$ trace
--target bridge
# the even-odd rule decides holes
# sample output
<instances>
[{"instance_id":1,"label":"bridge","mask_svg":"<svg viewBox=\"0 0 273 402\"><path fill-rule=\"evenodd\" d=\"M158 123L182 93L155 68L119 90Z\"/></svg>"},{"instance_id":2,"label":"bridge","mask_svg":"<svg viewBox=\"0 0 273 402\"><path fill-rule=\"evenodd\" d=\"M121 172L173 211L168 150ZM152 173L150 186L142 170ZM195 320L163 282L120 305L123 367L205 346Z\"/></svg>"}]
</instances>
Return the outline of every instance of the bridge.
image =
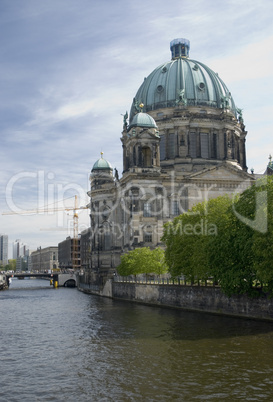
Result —
<instances>
[{"instance_id":1,"label":"bridge","mask_svg":"<svg viewBox=\"0 0 273 402\"><path fill-rule=\"evenodd\" d=\"M52 283L54 287L76 287L77 285L77 275L74 273L62 273L58 272L50 273L45 273L23 272L15 273L7 273L6 276L6 280L9 287L9 279L13 277L14 278L16 277L20 279L29 278L39 278L44 279L48 278L52 280Z\"/></svg>"}]
</instances>

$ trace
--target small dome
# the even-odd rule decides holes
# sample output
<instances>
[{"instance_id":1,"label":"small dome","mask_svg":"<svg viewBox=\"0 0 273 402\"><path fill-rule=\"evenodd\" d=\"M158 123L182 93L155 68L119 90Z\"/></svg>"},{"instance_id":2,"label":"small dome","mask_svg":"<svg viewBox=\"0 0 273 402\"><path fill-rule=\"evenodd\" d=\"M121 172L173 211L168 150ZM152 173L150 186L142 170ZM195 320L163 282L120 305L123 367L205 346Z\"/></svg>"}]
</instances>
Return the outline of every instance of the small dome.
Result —
<instances>
[{"instance_id":1,"label":"small dome","mask_svg":"<svg viewBox=\"0 0 273 402\"><path fill-rule=\"evenodd\" d=\"M133 118L131 123L129 127L129 129L133 127L138 127L153 128L157 128L156 122L155 121L150 115L146 113L140 112L141 113L137 113Z\"/></svg>"},{"instance_id":2,"label":"small dome","mask_svg":"<svg viewBox=\"0 0 273 402\"><path fill-rule=\"evenodd\" d=\"M112 171L113 169L110 163L105 159L101 156L102 157L95 162L91 171L104 170L110 170ZM100 154L103 155L103 153Z\"/></svg>"}]
</instances>

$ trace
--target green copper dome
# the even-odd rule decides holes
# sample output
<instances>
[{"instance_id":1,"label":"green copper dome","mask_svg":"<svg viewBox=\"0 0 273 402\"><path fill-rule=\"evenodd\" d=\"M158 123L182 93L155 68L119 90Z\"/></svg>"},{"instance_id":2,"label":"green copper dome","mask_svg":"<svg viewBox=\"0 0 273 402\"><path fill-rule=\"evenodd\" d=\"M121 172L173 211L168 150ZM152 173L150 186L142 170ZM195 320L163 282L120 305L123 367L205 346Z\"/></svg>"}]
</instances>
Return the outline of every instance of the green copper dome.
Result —
<instances>
[{"instance_id":1,"label":"green copper dome","mask_svg":"<svg viewBox=\"0 0 273 402\"><path fill-rule=\"evenodd\" d=\"M112 171L113 169L110 163L105 159L101 156L102 157L95 162L91 171L106 170L110 170ZM102 152L101 154L103 154Z\"/></svg>"},{"instance_id":2,"label":"green copper dome","mask_svg":"<svg viewBox=\"0 0 273 402\"><path fill-rule=\"evenodd\" d=\"M135 113L140 111L140 107L143 106L143 111L148 112L154 110L179 106L206 106L231 110L236 118L236 107L229 90L219 76L203 63L189 58L189 54L190 42L186 39L180 38L172 41L170 45L172 56L172 60L161 65L154 70L144 81L137 92L131 108L130 121L131 122ZM144 105L138 106L142 103Z\"/></svg>"},{"instance_id":3,"label":"green copper dome","mask_svg":"<svg viewBox=\"0 0 273 402\"><path fill-rule=\"evenodd\" d=\"M133 127L138 127L153 128L157 128L156 122L155 121L150 115L146 113L140 112L141 113L137 113L133 118L131 123L129 127L129 129Z\"/></svg>"}]
</instances>

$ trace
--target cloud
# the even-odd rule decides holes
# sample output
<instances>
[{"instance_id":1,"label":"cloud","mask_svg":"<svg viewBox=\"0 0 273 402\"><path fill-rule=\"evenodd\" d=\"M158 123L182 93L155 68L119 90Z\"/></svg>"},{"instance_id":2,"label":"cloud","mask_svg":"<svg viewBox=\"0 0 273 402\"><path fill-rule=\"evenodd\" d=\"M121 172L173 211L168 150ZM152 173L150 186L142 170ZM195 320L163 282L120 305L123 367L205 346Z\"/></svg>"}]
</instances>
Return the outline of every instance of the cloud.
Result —
<instances>
[{"instance_id":1,"label":"cloud","mask_svg":"<svg viewBox=\"0 0 273 402\"><path fill-rule=\"evenodd\" d=\"M258 80L269 77L272 77L273 73L273 55L271 51L273 40L273 34L269 37L267 37L262 40L252 42L238 51L231 55L217 59L213 59L210 64L212 65L214 70L221 72L220 76L222 76L231 83L236 82L242 82L248 80Z\"/></svg>"},{"instance_id":2,"label":"cloud","mask_svg":"<svg viewBox=\"0 0 273 402\"><path fill-rule=\"evenodd\" d=\"M270 51L273 38L273 29L271 21L273 3L268 0L249 0L221 2L215 6L215 0L202 1L176 0L170 3L162 0L154 2L116 0L114 7L109 6L109 0L97 2L86 0L66 0L39 2L35 0L25 0L22 8L20 0L1 2L0 42L2 51L0 67L0 122L1 138L0 211L7 210L6 187L11 180L24 173L31 175L15 182L13 189L16 203L22 208L58 200L64 190L64 196L73 196L79 186L84 193L89 190L88 176L93 165L103 151L106 159L121 172L122 168L122 147L120 141L122 126L122 114L130 110L132 100L143 80L154 68L170 59L169 41L177 37L187 37L191 42L190 57L202 61L219 74L231 91L236 103L242 108L248 133L247 145L249 166L259 169L266 163L271 144L271 128L272 56ZM50 227L55 229L56 221L40 217L0 216L0 232L7 232L11 239L20 238L34 247L50 245L66 237L67 221L63 226L64 232L50 231ZM37 181L43 171L45 194L41 197Z\"/></svg>"}]
</instances>

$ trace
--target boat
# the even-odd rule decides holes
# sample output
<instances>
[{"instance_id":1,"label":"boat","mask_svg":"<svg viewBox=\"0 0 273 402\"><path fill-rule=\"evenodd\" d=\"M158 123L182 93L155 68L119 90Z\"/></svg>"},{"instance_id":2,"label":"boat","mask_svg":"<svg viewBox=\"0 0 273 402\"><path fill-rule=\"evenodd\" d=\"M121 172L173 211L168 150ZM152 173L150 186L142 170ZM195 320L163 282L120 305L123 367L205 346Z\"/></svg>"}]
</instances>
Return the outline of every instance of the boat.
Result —
<instances>
[{"instance_id":1,"label":"boat","mask_svg":"<svg viewBox=\"0 0 273 402\"><path fill-rule=\"evenodd\" d=\"M0 273L0 290L3 290L8 288L8 286L7 279L5 274Z\"/></svg>"}]
</instances>

